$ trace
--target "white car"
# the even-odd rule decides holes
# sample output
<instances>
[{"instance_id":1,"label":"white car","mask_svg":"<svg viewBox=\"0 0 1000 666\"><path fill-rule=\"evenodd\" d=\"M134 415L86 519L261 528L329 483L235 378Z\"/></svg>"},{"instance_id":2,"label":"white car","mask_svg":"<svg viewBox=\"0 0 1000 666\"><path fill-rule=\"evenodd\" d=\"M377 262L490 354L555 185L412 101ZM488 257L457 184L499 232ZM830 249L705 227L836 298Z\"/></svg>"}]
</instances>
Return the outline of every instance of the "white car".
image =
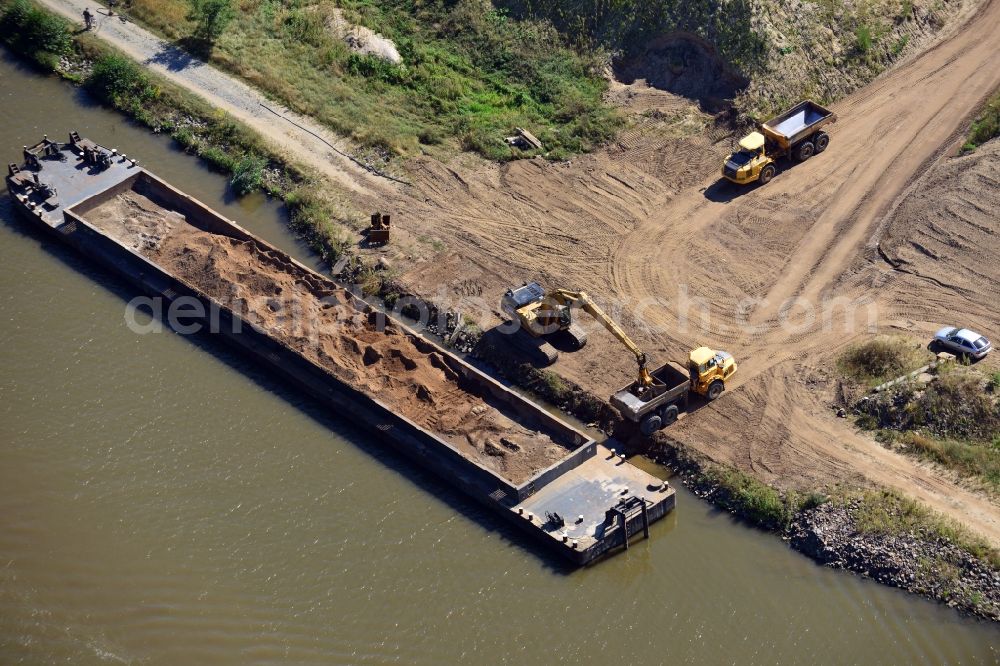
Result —
<instances>
[{"instance_id":1,"label":"white car","mask_svg":"<svg viewBox=\"0 0 1000 666\"><path fill-rule=\"evenodd\" d=\"M992 349L990 341L980 334L967 329L961 329L953 327L944 327L935 334L934 341L947 350L957 355L980 359L986 356Z\"/></svg>"}]
</instances>

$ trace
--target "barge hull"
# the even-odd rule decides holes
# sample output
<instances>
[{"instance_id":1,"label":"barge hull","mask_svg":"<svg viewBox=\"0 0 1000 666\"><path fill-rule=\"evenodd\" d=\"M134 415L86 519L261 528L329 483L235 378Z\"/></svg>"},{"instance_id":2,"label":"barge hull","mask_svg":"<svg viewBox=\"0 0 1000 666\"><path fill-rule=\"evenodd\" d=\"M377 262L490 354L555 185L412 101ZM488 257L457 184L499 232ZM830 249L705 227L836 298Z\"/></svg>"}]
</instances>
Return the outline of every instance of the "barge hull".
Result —
<instances>
[{"instance_id":1,"label":"barge hull","mask_svg":"<svg viewBox=\"0 0 1000 666\"><path fill-rule=\"evenodd\" d=\"M586 564L623 545L637 533L637 517L611 511L624 494L641 495L643 528L673 509L674 493L667 485L615 457L591 439L447 352L402 326L422 344L450 357L449 364L459 370L464 386L573 444L566 456L519 485L471 460L439 437L337 377L179 277L87 222L85 213L110 198L138 186L150 188L201 229L255 243L305 271L312 272L287 255L125 159L93 172L98 178L81 187L80 174L71 174L53 183L60 194L70 192L71 201L38 201L28 194L19 197L13 171L7 181L18 211L33 223L131 283L147 295L171 304L182 298L195 299L203 306L203 315L188 317L261 362L332 410L359 425L398 452L484 504L576 564ZM542 518L557 508L586 516L571 527L546 524ZM57 173L77 151L50 142L47 150ZM361 312L384 317L358 298L350 302ZM45 173L47 164L43 158L35 172Z\"/></svg>"}]
</instances>

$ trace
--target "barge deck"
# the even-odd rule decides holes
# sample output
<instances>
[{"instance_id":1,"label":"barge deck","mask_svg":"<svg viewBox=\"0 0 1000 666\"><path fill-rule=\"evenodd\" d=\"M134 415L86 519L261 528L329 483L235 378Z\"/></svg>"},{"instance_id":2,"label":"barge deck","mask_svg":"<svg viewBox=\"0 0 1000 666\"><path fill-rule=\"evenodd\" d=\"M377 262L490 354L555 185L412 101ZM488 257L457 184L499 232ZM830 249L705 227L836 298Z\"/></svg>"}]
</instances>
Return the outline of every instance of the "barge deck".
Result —
<instances>
[{"instance_id":1,"label":"barge deck","mask_svg":"<svg viewBox=\"0 0 1000 666\"><path fill-rule=\"evenodd\" d=\"M568 424L276 248L140 167L136 161L72 133L67 144L46 139L23 151L23 165L9 164L6 184L18 210L34 224L125 278L151 297L164 300L163 311L184 312L188 321L227 340L396 450L487 505L576 564L585 564L627 544L673 508L676 494L668 484L631 465Z\"/></svg>"}]
</instances>

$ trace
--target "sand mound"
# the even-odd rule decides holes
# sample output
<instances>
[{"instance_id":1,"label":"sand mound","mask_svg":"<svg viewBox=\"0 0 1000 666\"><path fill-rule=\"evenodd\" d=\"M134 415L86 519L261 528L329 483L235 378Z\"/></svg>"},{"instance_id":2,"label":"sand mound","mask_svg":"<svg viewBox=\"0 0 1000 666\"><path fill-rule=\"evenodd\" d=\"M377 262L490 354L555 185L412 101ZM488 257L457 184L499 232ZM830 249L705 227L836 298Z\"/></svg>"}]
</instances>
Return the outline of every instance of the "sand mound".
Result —
<instances>
[{"instance_id":1,"label":"sand mound","mask_svg":"<svg viewBox=\"0 0 1000 666\"><path fill-rule=\"evenodd\" d=\"M343 40L353 52L363 55L375 56L397 65L402 63L402 58L393 41L381 35L366 27L352 24L345 19L341 10L337 8L332 10L328 23L328 27L336 37Z\"/></svg>"},{"instance_id":2,"label":"sand mound","mask_svg":"<svg viewBox=\"0 0 1000 666\"><path fill-rule=\"evenodd\" d=\"M568 451L559 442L514 420L488 402L464 390L459 373L451 366L455 361L429 343L406 332L333 283L303 269L259 244L201 231L186 223L183 217L134 192L127 192L106 202L87 215L90 222L134 246L168 270L198 288L351 385L452 444L470 458L500 473L517 485L562 458ZM158 235L155 243L142 242L154 233Z\"/></svg>"}]
</instances>

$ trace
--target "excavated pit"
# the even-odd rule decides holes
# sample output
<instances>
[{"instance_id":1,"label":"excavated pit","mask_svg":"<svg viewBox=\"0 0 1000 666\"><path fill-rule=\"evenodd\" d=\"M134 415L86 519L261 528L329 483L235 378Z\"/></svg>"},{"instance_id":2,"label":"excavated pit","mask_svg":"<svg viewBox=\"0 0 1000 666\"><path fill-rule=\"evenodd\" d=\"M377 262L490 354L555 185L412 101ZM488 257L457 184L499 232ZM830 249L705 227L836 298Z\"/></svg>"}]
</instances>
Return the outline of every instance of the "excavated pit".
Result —
<instances>
[{"instance_id":1,"label":"excavated pit","mask_svg":"<svg viewBox=\"0 0 1000 666\"><path fill-rule=\"evenodd\" d=\"M452 445L468 458L519 485L565 457L568 446L511 418L488 401L464 389L460 374L453 368L454 360L427 342L411 334L390 319L378 316L370 307L345 290L252 242L203 231L188 223L183 214L167 208L133 189L110 198L83 215L87 221L255 324L277 340L319 364L343 382L358 389Z\"/></svg>"},{"instance_id":2,"label":"excavated pit","mask_svg":"<svg viewBox=\"0 0 1000 666\"><path fill-rule=\"evenodd\" d=\"M647 86L698 101L705 110L713 112L725 108L727 101L733 99L749 82L737 73L720 57L712 44L692 34L678 32L665 35L650 41L638 55L627 57L614 63L613 72L616 80L629 86L643 80Z\"/></svg>"}]
</instances>

